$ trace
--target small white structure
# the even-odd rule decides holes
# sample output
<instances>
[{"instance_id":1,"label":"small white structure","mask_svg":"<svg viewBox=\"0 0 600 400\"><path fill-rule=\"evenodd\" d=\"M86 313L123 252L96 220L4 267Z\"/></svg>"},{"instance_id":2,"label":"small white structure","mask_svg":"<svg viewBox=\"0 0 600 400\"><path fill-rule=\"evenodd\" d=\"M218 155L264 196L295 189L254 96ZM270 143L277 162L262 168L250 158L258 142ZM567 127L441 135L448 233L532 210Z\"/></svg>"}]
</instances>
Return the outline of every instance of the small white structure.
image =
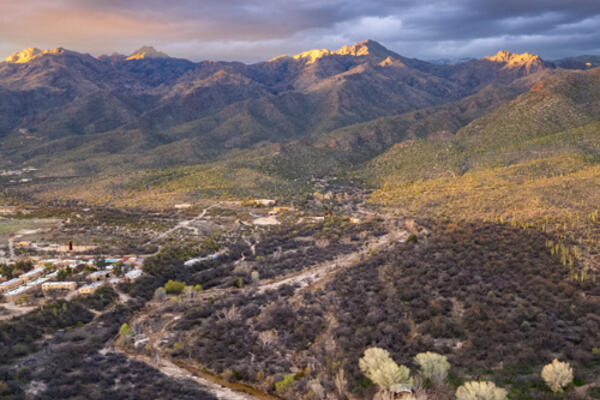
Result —
<instances>
[{"instance_id":1,"label":"small white structure","mask_svg":"<svg viewBox=\"0 0 600 400\"><path fill-rule=\"evenodd\" d=\"M135 269L125 274L125 278L129 281L134 281L140 277L142 275L143 271L138 269Z\"/></svg>"},{"instance_id":2,"label":"small white structure","mask_svg":"<svg viewBox=\"0 0 600 400\"><path fill-rule=\"evenodd\" d=\"M122 279L117 277L112 277L114 278L110 278L108 282L112 285L116 285L122 282Z\"/></svg>"},{"instance_id":3,"label":"small white structure","mask_svg":"<svg viewBox=\"0 0 600 400\"><path fill-rule=\"evenodd\" d=\"M276 204L276 200L270 199L255 199L254 202L255 204L260 206L264 206L268 207L269 206L273 206Z\"/></svg>"},{"instance_id":4,"label":"small white structure","mask_svg":"<svg viewBox=\"0 0 600 400\"><path fill-rule=\"evenodd\" d=\"M281 223L274 216L271 216L267 217L262 217L254 219L253 224L256 225L263 226L276 225L280 225Z\"/></svg>"},{"instance_id":5,"label":"small white structure","mask_svg":"<svg viewBox=\"0 0 600 400\"><path fill-rule=\"evenodd\" d=\"M91 284L83 286L82 287L78 289L78 293L82 295L86 295L93 294L99 287L103 285L104 282L96 282Z\"/></svg>"},{"instance_id":6,"label":"small white structure","mask_svg":"<svg viewBox=\"0 0 600 400\"><path fill-rule=\"evenodd\" d=\"M222 253L221 252L219 253L215 253L205 257L199 257L188 260L184 262L185 267L186 266L191 266L197 263L198 263L209 260L214 260L219 258Z\"/></svg>"}]
</instances>

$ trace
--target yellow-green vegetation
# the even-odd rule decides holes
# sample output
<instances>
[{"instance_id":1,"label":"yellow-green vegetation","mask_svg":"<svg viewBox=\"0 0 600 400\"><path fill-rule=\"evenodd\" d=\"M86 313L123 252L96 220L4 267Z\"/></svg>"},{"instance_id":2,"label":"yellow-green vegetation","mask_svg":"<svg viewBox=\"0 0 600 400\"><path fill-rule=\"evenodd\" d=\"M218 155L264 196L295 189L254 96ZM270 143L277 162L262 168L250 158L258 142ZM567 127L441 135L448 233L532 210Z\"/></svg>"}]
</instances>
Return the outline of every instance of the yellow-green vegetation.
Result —
<instances>
[{"instance_id":1,"label":"yellow-green vegetation","mask_svg":"<svg viewBox=\"0 0 600 400\"><path fill-rule=\"evenodd\" d=\"M556 235L561 244L555 243L548 247L564 260L565 266L571 268L575 260L584 261L580 271L571 271L574 279L590 278L582 271L600 265L600 260L590 254L597 245L600 232L598 209L600 197L600 112L596 106L600 98L600 73L571 73L567 76L559 75L536 86L530 91L461 129L451 141L417 140L400 143L368 164L360 177L377 188L370 199L373 204L391 207L404 214L467 220L483 220L536 228ZM557 249L556 245L570 248L566 250Z\"/></svg>"},{"instance_id":2,"label":"yellow-green vegetation","mask_svg":"<svg viewBox=\"0 0 600 400\"><path fill-rule=\"evenodd\" d=\"M309 191L304 185L292 182L286 178L280 177L273 171L269 171L265 166L271 163L271 155L266 159L261 155L256 161L245 154L234 153L229 161L158 169L148 169L115 174L88 177L31 185L26 191L36 198L44 200L62 199L67 200L83 200L90 204L106 205L131 208L169 208L178 203L207 200L237 200L249 197L276 197L294 196Z\"/></svg>"},{"instance_id":3,"label":"yellow-green vegetation","mask_svg":"<svg viewBox=\"0 0 600 400\"><path fill-rule=\"evenodd\" d=\"M119 332L121 336L126 337L131 335L131 329L127 323L123 323L121 327Z\"/></svg>"},{"instance_id":4,"label":"yellow-green vegetation","mask_svg":"<svg viewBox=\"0 0 600 400\"><path fill-rule=\"evenodd\" d=\"M442 386L445 382L450 368L450 364L447 360L447 357L433 352L426 352L424 353L420 353L415 356L415 362L419 365L420 369L419 371L422 377L429 381L432 384L437 387Z\"/></svg>"},{"instance_id":5,"label":"yellow-green vegetation","mask_svg":"<svg viewBox=\"0 0 600 400\"><path fill-rule=\"evenodd\" d=\"M17 219L13 218L4 219L0 218L0 240L6 240L9 236L18 232L22 230L32 230L40 228L45 228L56 224L58 221L54 219L43 219L35 218L25 219L21 218Z\"/></svg>"},{"instance_id":6,"label":"yellow-green vegetation","mask_svg":"<svg viewBox=\"0 0 600 400\"><path fill-rule=\"evenodd\" d=\"M9 220L0 220L0 235L5 234L10 234L16 232L20 230L29 228L32 226L31 221L17 220L7 219Z\"/></svg>"},{"instance_id":7,"label":"yellow-green vegetation","mask_svg":"<svg viewBox=\"0 0 600 400\"><path fill-rule=\"evenodd\" d=\"M165 285L164 287L167 293L170 294L180 294L185 289L186 285L184 282L169 280Z\"/></svg>"},{"instance_id":8,"label":"yellow-green vegetation","mask_svg":"<svg viewBox=\"0 0 600 400\"><path fill-rule=\"evenodd\" d=\"M485 381L475 381L471 382L468 382L458 388L456 392L456 400L503 400L507 399L507 391L503 389L496 387L494 383Z\"/></svg>"},{"instance_id":9,"label":"yellow-green vegetation","mask_svg":"<svg viewBox=\"0 0 600 400\"><path fill-rule=\"evenodd\" d=\"M287 374L282 380L275 383L275 387L277 392L282 392L289 388L293 383L294 381L293 377L291 374Z\"/></svg>"},{"instance_id":10,"label":"yellow-green vegetation","mask_svg":"<svg viewBox=\"0 0 600 400\"><path fill-rule=\"evenodd\" d=\"M368 377L371 381L377 385L384 396L388 396L391 400L393 397L393 393L399 393L403 391L408 391L412 388L413 380L410 376L410 370L404 365L397 365L390 355L388 351L377 347L373 347L365 350L364 355L359 361L359 366L364 375Z\"/></svg>"}]
</instances>

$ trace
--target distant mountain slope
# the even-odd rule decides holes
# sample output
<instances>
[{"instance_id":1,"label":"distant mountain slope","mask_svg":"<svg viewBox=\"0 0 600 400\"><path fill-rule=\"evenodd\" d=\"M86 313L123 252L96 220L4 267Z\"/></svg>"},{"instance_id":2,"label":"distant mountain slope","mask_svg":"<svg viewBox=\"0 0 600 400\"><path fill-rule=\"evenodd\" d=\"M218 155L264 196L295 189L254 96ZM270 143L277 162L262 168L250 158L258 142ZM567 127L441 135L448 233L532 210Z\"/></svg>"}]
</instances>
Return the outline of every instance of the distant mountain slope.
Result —
<instances>
[{"instance_id":1,"label":"distant mountain slope","mask_svg":"<svg viewBox=\"0 0 600 400\"><path fill-rule=\"evenodd\" d=\"M581 55L583 56L570 57L561 59L554 61L554 64L562 68L569 69L588 69L593 68L600 67L600 56L594 55Z\"/></svg>"},{"instance_id":2,"label":"distant mountain slope","mask_svg":"<svg viewBox=\"0 0 600 400\"><path fill-rule=\"evenodd\" d=\"M563 71L537 83L528 91L511 101L502 104L494 110L476 119L457 131L455 135L445 141L435 140L416 140L398 144L371 162L371 172L385 180L410 181L425 178L460 175L470 170L509 165L534 159L548 153L556 152L560 147L551 146L550 142L534 151L531 146L539 146L544 138L551 138L556 134L580 127L588 126L600 120L600 69L586 71ZM415 157L420 157L418 163L409 161ZM440 170L439 175L432 172ZM412 173L404 168L411 168Z\"/></svg>"},{"instance_id":3,"label":"distant mountain slope","mask_svg":"<svg viewBox=\"0 0 600 400\"><path fill-rule=\"evenodd\" d=\"M135 169L140 166L134 160L145 159L144 165L171 165L205 162L207 153L214 157L235 147L250 147L262 142L284 143L296 140L322 141L332 131L358 124L454 102L496 83L514 88L519 81L524 89L535 83L542 71L551 71L553 66L532 55L513 55L504 51L492 58L451 65L436 65L396 54L376 42L369 40L335 50L311 50L291 57L285 56L250 65L239 63L206 61L197 63L170 57L150 47L144 47L127 56L118 55L95 57L59 48L54 50L28 49L12 56L0 65L0 90L3 94L0 104L0 137L2 165L17 165L27 162L40 166L48 162L71 166L71 173L92 173L104 169L102 163L89 163L101 150L106 157L130 158L130 163L117 162L121 168ZM158 149L195 148L193 152L168 151L175 156L167 158L156 155ZM393 135L375 146L380 152L403 137Z\"/></svg>"},{"instance_id":4,"label":"distant mountain slope","mask_svg":"<svg viewBox=\"0 0 600 400\"><path fill-rule=\"evenodd\" d=\"M552 221L562 224L576 224L570 228L580 230L595 229L600 177L600 68L587 71L561 71L533 86L530 90L461 128L451 140L410 140L395 145L389 150L370 161L361 172L364 179L377 188L372 200L378 203L404 207L409 212L450 217L512 220L516 223Z\"/></svg>"}]
</instances>

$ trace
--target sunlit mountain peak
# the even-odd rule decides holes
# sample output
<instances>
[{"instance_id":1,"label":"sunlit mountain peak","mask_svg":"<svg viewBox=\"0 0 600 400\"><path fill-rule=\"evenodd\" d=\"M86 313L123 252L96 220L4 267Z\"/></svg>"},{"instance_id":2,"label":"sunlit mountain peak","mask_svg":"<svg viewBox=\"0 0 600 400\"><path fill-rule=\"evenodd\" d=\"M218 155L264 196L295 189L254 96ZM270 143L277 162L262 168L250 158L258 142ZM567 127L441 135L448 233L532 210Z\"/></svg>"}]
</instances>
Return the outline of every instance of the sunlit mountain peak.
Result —
<instances>
[{"instance_id":1,"label":"sunlit mountain peak","mask_svg":"<svg viewBox=\"0 0 600 400\"><path fill-rule=\"evenodd\" d=\"M495 62L506 63L508 67L518 67L530 65L540 63L542 62L541 58L537 55L532 54L527 52L520 54L510 52L506 50L500 50L497 54L491 57L485 57L484 59Z\"/></svg>"},{"instance_id":2,"label":"sunlit mountain peak","mask_svg":"<svg viewBox=\"0 0 600 400\"><path fill-rule=\"evenodd\" d=\"M390 51L380 44L372 40L367 40L356 43L352 46L346 45L337 50L333 51L326 49L315 49L306 51L293 56L294 59L299 60L305 60L307 64L311 64L321 58L332 55L346 55L359 57L368 55L382 58L393 57L394 53Z\"/></svg>"},{"instance_id":3,"label":"sunlit mountain peak","mask_svg":"<svg viewBox=\"0 0 600 400\"><path fill-rule=\"evenodd\" d=\"M132 54L127 57L126 60L136 60L154 58L170 58L167 54L156 50L153 46L143 46Z\"/></svg>"},{"instance_id":4,"label":"sunlit mountain peak","mask_svg":"<svg viewBox=\"0 0 600 400\"><path fill-rule=\"evenodd\" d=\"M13 53L12 55L5 59L6 62L19 64L26 63L34 59L47 54L53 54L53 55L65 53L65 49L61 47L51 50L46 50L48 49L41 50L37 48L31 47L18 52Z\"/></svg>"}]
</instances>

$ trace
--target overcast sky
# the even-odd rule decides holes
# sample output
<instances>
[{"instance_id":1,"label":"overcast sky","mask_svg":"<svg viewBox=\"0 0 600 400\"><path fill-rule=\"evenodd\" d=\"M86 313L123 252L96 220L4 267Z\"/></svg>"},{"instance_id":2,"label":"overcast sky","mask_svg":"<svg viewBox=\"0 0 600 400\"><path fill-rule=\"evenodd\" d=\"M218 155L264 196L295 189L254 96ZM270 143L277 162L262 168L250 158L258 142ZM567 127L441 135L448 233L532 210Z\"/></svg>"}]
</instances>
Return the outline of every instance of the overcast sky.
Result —
<instances>
[{"instance_id":1,"label":"overcast sky","mask_svg":"<svg viewBox=\"0 0 600 400\"><path fill-rule=\"evenodd\" d=\"M171 55L195 60L236 60L252 62L268 59L281 54L293 54L312 48L335 48L366 39L372 39L405 56L428 59L491 55L502 49L518 52L528 51L549 59L581 54L600 54L600 0L277 0L0 0L0 56L5 57L25 47L54 48L59 46L96 55L117 52L126 54L143 45L151 45Z\"/></svg>"}]
</instances>

